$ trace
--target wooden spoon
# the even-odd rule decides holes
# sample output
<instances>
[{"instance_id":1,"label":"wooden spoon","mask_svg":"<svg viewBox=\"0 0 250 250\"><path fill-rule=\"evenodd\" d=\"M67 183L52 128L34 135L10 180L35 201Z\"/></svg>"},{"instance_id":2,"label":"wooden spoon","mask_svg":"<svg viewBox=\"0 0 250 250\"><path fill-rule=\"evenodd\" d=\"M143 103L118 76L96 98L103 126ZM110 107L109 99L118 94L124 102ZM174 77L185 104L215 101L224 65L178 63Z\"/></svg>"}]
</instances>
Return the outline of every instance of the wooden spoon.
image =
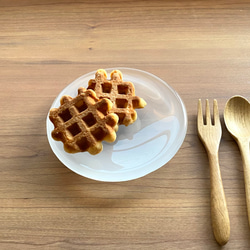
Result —
<instances>
[{"instance_id":1,"label":"wooden spoon","mask_svg":"<svg viewBox=\"0 0 250 250\"><path fill-rule=\"evenodd\" d=\"M226 126L229 131L236 141L239 147L242 156L244 175L245 186L246 198L248 218L249 225L250 227L250 154L249 150L250 136L250 104L248 100L241 96L232 96L226 104L224 112L224 118Z\"/></svg>"}]
</instances>

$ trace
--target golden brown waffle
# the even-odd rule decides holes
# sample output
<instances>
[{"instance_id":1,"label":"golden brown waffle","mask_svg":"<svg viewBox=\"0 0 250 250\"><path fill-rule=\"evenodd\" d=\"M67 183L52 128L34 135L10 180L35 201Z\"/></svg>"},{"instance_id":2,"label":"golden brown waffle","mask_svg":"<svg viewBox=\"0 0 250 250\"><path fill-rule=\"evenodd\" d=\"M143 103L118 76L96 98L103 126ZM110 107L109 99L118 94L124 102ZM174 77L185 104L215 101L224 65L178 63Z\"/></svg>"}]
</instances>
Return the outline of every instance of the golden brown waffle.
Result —
<instances>
[{"instance_id":1,"label":"golden brown waffle","mask_svg":"<svg viewBox=\"0 0 250 250\"><path fill-rule=\"evenodd\" d=\"M52 133L53 139L63 142L65 151L69 153L74 153L87 151L91 154L96 154L102 151L103 148L102 141L113 142L116 138L116 132L118 129L118 116L113 113L109 113L112 107L112 104L110 100L106 99L99 100L94 91L81 88L78 91L78 95L74 98L67 96L63 96L61 99L61 106L58 108L54 108L50 110L49 117L55 127Z\"/></svg>"},{"instance_id":2,"label":"golden brown waffle","mask_svg":"<svg viewBox=\"0 0 250 250\"><path fill-rule=\"evenodd\" d=\"M133 83L129 82L124 82L122 78L123 78L121 71L115 70L111 72L111 79L107 81L107 74L105 70L99 69L95 75L95 79L89 80L87 89L91 89L95 91L98 98L107 98L111 100L113 104L111 111L119 116L119 124L123 124L127 126L133 123L137 118L137 113L134 109L143 108L147 103L141 98L135 95L135 91Z\"/></svg>"}]
</instances>

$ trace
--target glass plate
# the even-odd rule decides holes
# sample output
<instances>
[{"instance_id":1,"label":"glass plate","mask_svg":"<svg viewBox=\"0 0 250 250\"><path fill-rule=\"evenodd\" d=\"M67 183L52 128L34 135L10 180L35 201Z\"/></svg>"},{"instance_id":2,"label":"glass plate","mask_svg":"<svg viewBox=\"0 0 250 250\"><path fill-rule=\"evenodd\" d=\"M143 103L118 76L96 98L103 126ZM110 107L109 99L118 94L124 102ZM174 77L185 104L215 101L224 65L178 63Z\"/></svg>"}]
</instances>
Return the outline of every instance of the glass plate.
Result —
<instances>
[{"instance_id":1,"label":"glass plate","mask_svg":"<svg viewBox=\"0 0 250 250\"><path fill-rule=\"evenodd\" d=\"M143 98L147 103L145 108L136 110L138 116L135 122L127 127L123 125L119 126L116 142L110 143L103 142L103 151L96 155L91 155L87 152L82 153L70 154L64 151L62 142L59 142L52 139L51 134L54 126L47 115L47 134L50 145L54 153L63 164L76 173L94 180L113 182L132 180L146 175L158 169L164 165L177 153L183 142L186 134L187 126L187 116L185 107L179 95L169 85L159 78L147 72L136 69L126 68L116 68L122 71L124 81L131 81L135 87L136 95ZM96 70L78 78L65 88L58 96L52 104L51 108L60 106L60 98L64 95L76 96L78 88L81 86L86 88L89 79L94 79ZM106 69L109 77L113 69Z\"/></svg>"}]
</instances>

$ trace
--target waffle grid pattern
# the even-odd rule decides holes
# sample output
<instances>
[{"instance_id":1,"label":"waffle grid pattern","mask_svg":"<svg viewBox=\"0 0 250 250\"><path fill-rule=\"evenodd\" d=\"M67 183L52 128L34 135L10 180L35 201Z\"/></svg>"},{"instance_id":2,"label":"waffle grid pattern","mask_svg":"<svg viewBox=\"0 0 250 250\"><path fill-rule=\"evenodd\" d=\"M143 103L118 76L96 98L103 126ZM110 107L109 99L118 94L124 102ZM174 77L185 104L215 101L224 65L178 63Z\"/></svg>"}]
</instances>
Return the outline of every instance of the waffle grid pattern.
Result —
<instances>
[{"instance_id":1,"label":"waffle grid pattern","mask_svg":"<svg viewBox=\"0 0 250 250\"><path fill-rule=\"evenodd\" d=\"M111 142L116 139L116 134L118 118L115 114L109 113L113 103L106 99L99 100L96 95L92 90L86 90L82 88L78 90L78 95L74 98L67 96L63 96L61 100L61 107L50 110L50 119L53 123L55 127L52 133L52 137L56 140L61 140L64 144L65 151L71 153L88 151L92 154L99 153L102 149L102 145L101 141L105 140Z\"/></svg>"},{"instance_id":2,"label":"waffle grid pattern","mask_svg":"<svg viewBox=\"0 0 250 250\"><path fill-rule=\"evenodd\" d=\"M134 86L131 82L124 82L122 79L122 74L120 71L116 70L111 73L111 80L107 80L107 75L106 71L102 70L98 70L95 75L95 79L91 79L88 84L88 89L91 89L96 92L98 98L106 98L110 100L114 104L110 112L117 114L119 118L119 124L123 124L127 126L133 123L137 118L137 114L135 110L136 108L140 108L144 107L144 100L135 95L135 91Z\"/></svg>"}]
</instances>

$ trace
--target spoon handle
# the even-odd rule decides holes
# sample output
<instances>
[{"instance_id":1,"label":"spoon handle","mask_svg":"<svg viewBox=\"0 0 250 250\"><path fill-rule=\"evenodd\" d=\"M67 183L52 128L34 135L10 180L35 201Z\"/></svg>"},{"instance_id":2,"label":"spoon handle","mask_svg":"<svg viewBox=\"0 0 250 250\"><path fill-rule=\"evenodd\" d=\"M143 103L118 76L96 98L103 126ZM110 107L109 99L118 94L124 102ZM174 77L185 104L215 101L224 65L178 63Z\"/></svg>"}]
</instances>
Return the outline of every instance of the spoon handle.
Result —
<instances>
[{"instance_id":1,"label":"spoon handle","mask_svg":"<svg viewBox=\"0 0 250 250\"><path fill-rule=\"evenodd\" d=\"M249 142L249 138L245 138L243 139L239 139L238 142L239 148L241 152L243 164L244 176L245 187L246 199L247 208L249 227L250 225L250 161Z\"/></svg>"},{"instance_id":2,"label":"spoon handle","mask_svg":"<svg viewBox=\"0 0 250 250\"><path fill-rule=\"evenodd\" d=\"M208 153L210 168L211 192L211 217L213 230L216 240L220 245L224 245L228 242L230 235L230 222L229 217L224 190L222 182L220 170L218 156L218 152L214 154Z\"/></svg>"}]
</instances>

